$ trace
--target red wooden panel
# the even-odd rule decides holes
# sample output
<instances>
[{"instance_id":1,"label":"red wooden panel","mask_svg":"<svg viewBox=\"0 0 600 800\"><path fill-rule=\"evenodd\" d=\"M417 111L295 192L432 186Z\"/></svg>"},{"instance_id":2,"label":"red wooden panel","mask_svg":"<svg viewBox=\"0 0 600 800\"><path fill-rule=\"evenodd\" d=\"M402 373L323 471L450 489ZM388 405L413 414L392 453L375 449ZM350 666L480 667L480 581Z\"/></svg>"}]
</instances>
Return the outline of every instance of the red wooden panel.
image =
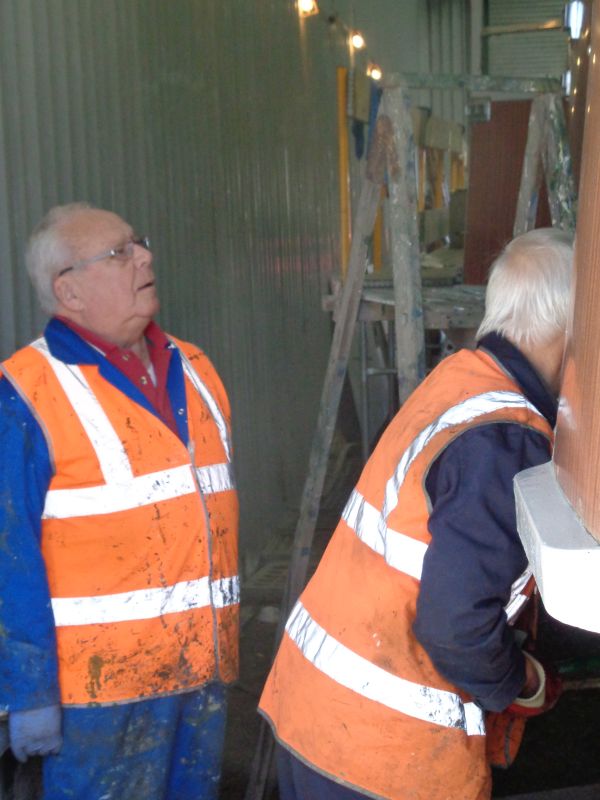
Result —
<instances>
[{"instance_id":1,"label":"red wooden panel","mask_svg":"<svg viewBox=\"0 0 600 800\"><path fill-rule=\"evenodd\" d=\"M490 122L472 123L470 133L470 160L465 242L464 282L474 284L485 284L490 264L512 236L526 142L531 100L493 102ZM551 225L546 191L541 188L536 227Z\"/></svg>"}]
</instances>

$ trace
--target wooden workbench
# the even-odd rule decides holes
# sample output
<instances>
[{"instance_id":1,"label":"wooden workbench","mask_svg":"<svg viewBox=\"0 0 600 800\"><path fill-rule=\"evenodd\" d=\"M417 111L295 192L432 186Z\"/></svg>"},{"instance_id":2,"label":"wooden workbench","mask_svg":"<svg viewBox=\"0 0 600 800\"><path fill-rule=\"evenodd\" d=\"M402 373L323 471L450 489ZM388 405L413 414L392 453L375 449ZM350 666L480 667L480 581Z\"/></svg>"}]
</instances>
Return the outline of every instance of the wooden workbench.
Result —
<instances>
[{"instance_id":1,"label":"wooden workbench","mask_svg":"<svg viewBox=\"0 0 600 800\"><path fill-rule=\"evenodd\" d=\"M448 330L477 328L482 320L484 311L485 286L457 284L458 285L422 287L422 294L424 325L426 329ZM362 321L394 320L394 301L392 284L382 281L375 282L365 281L358 318Z\"/></svg>"}]
</instances>

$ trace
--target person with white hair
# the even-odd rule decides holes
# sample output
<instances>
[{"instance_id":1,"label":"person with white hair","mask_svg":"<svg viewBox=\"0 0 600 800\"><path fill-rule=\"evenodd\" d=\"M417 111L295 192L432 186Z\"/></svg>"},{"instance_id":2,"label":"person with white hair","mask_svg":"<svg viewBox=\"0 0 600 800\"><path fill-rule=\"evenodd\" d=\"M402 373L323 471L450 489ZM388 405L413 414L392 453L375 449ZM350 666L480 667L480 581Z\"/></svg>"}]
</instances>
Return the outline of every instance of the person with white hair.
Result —
<instances>
[{"instance_id":1,"label":"person with white hair","mask_svg":"<svg viewBox=\"0 0 600 800\"><path fill-rule=\"evenodd\" d=\"M283 800L383 798L394 800L484 800L491 796L491 764L506 766L516 755L526 718L551 708L560 690L559 683L528 650L527 633L534 623L526 617L534 585L516 527L513 478L519 471L550 460L569 307L573 253L570 236L557 230L540 228L512 240L493 265L487 289L485 314L475 350L462 350L441 361L403 405L379 441L349 499L322 560L292 611L258 708L276 736L280 796Z\"/></svg>"},{"instance_id":2,"label":"person with white hair","mask_svg":"<svg viewBox=\"0 0 600 800\"><path fill-rule=\"evenodd\" d=\"M0 711L8 713L8 742L18 762L42 755L43 800L214 800L218 795L226 713L225 685L237 678L239 587L237 571L238 504L232 468L229 401L216 370L201 349L164 333L153 319L159 307L150 243L117 214L81 203L52 208L31 235L26 254L27 267L43 308L52 316L42 336L0 364L0 434L3 445L0 461L0 586Z\"/></svg>"}]
</instances>

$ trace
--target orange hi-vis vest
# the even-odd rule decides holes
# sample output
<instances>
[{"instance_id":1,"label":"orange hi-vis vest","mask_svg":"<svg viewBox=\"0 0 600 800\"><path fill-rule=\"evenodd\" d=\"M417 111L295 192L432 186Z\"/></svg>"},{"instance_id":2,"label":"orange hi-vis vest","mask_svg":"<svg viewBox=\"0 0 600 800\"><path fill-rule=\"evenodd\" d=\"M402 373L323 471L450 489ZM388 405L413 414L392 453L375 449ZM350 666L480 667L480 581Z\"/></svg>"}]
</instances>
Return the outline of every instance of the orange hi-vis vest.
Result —
<instances>
[{"instance_id":1,"label":"orange hi-vis vest","mask_svg":"<svg viewBox=\"0 0 600 800\"><path fill-rule=\"evenodd\" d=\"M65 705L114 704L187 691L213 680L230 682L237 677L239 589L237 569L238 504L231 462L228 402L220 380L205 354L188 344L171 339L179 349L184 372L189 435L188 448L164 423L101 376L97 365L66 363L52 356L43 337L17 352L1 368L31 409L46 436L54 471L44 502L41 541L56 628L61 698Z\"/></svg>"},{"instance_id":2,"label":"orange hi-vis vest","mask_svg":"<svg viewBox=\"0 0 600 800\"><path fill-rule=\"evenodd\" d=\"M473 700L439 674L412 632L423 561L431 537L428 529L429 507L425 481L429 467L445 447L468 428L502 422L517 423L552 437L551 427L489 354L463 350L443 361L409 398L383 435L351 495L319 567L293 609L260 702L260 709L273 728L277 739L299 759L328 777L372 797L394 800L482 800L490 797L490 771L486 760L485 713ZM529 577L527 573L516 579L504 610L510 620L528 599L522 592Z\"/></svg>"}]
</instances>

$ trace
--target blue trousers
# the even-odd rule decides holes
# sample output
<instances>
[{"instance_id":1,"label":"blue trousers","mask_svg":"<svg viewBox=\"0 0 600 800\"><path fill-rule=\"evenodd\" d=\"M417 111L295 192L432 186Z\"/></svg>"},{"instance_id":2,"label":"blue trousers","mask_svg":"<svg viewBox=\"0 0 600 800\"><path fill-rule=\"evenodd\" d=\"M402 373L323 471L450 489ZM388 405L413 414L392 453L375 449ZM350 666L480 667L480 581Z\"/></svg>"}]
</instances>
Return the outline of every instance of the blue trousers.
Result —
<instances>
[{"instance_id":1,"label":"blue trousers","mask_svg":"<svg viewBox=\"0 0 600 800\"><path fill-rule=\"evenodd\" d=\"M174 696L106 707L88 708L65 708L63 715L63 746L59 755L45 757L43 765L43 800L216 800L218 795L225 727L226 707L225 688L219 684L210 684L201 690Z\"/></svg>"},{"instance_id":2,"label":"blue trousers","mask_svg":"<svg viewBox=\"0 0 600 800\"><path fill-rule=\"evenodd\" d=\"M365 800L366 795L362 794L325 777L309 767L295 757L286 749L277 744L276 749L277 772L280 800L333 800Z\"/></svg>"}]
</instances>

